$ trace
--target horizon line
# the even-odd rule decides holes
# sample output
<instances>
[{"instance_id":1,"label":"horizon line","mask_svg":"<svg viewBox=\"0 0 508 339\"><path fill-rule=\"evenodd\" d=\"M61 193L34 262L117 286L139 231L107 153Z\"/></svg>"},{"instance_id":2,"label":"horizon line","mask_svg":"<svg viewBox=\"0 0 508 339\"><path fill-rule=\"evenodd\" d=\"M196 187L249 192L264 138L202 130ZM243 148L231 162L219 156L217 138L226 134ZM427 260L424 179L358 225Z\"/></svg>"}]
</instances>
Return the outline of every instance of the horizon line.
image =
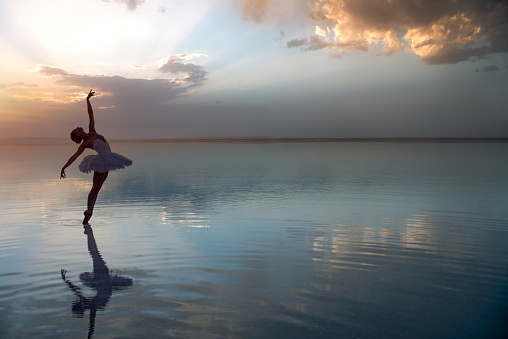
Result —
<instances>
[{"instance_id":1,"label":"horizon line","mask_svg":"<svg viewBox=\"0 0 508 339\"><path fill-rule=\"evenodd\" d=\"M246 137L196 137L174 138L113 138L108 140L114 142L131 142L176 143L263 143L318 142L508 142L508 137L270 137L266 136ZM39 137L22 137L18 138L0 138L0 144L23 143L21 144L33 143L39 141L45 143L61 143L68 140L67 138Z\"/></svg>"}]
</instances>

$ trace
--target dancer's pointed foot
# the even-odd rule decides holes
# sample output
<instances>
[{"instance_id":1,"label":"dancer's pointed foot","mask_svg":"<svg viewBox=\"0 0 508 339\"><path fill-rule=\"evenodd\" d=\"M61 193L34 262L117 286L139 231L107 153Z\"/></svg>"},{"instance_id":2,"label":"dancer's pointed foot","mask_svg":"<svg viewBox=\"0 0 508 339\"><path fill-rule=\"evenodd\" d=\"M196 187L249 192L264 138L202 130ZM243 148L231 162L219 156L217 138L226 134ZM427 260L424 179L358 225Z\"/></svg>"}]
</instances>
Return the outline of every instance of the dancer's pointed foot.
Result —
<instances>
[{"instance_id":1,"label":"dancer's pointed foot","mask_svg":"<svg viewBox=\"0 0 508 339\"><path fill-rule=\"evenodd\" d=\"M88 224L88 222L90 219L92 215L93 214L87 211L89 210L87 210L83 212L85 213L84 214L85 216L82 223L84 224Z\"/></svg>"}]
</instances>

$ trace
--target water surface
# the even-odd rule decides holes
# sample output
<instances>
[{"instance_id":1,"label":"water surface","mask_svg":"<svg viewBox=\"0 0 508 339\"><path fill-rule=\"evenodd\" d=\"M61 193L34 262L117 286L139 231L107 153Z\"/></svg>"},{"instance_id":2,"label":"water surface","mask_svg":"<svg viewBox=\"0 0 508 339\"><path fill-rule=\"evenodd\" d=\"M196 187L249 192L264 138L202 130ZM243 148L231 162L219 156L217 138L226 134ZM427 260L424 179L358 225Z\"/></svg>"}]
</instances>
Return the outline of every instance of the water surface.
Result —
<instances>
[{"instance_id":1,"label":"water surface","mask_svg":"<svg viewBox=\"0 0 508 339\"><path fill-rule=\"evenodd\" d=\"M36 337L41 338L91 337L154 338L266 338L270 337L323 338L502 338L507 334L505 326L508 314L508 167L506 143L271 143L267 144L139 143L112 143L113 150L134 160L133 167L110 174L98 198L90 229L83 229L81 221L92 176L78 172L76 164L67 170L68 179L58 180L60 168L74 151L74 145L0 145L0 202L3 210L0 220L0 338Z\"/></svg>"}]
</instances>

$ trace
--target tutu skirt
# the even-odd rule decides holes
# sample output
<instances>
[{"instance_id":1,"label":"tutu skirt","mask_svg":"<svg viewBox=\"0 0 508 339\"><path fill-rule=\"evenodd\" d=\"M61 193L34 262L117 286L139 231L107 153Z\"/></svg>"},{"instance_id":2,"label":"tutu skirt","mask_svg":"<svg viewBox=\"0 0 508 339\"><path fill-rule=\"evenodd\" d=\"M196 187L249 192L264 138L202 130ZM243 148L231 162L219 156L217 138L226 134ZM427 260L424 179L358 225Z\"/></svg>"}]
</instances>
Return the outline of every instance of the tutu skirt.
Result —
<instances>
[{"instance_id":1,"label":"tutu skirt","mask_svg":"<svg viewBox=\"0 0 508 339\"><path fill-rule=\"evenodd\" d=\"M104 173L109 171L113 171L118 169L122 169L131 165L132 165L132 161L129 159L119 154L113 152L108 154L103 154L89 155L84 158L83 159L79 166L79 170L84 173L89 173L93 171L98 172Z\"/></svg>"}]
</instances>

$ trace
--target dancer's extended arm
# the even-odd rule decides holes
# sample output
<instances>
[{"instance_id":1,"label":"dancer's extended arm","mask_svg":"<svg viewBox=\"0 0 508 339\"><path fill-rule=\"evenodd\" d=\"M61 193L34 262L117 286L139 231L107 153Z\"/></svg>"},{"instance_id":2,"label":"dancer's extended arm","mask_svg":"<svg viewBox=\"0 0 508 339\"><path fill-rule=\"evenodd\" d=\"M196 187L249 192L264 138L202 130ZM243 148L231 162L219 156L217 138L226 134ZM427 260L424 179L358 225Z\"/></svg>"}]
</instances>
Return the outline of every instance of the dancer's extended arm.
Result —
<instances>
[{"instance_id":1,"label":"dancer's extended arm","mask_svg":"<svg viewBox=\"0 0 508 339\"><path fill-rule=\"evenodd\" d=\"M87 147L88 143L86 141L79 146L77 151L70 157L66 164L63 167L62 166L60 179L62 178L66 178L65 169L66 168L72 164L77 158L79 155L83 153L83 152Z\"/></svg>"},{"instance_id":2,"label":"dancer's extended arm","mask_svg":"<svg viewBox=\"0 0 508 339\"><path fill-rule=\"evenodd\" d=\"M80 288L73 284L70 280L66 279L66 272L68 272L64 269L61 269L61 276L64 281L75 294L77 296L80 298L84 298Z\"/></svg>"},{"instance_id":3,"label":"dancer's extended arm","mask_svg":"<svg viewBox=\"0 0 508 339\"><path fill-rule=\"evenodd\" d=\"M91 89L86 99L87 101L87 106L89 118L89 133L96 133L95 128L94 116L92 107L89 99L96 93L94 91L93 93Z\"/></svg>"}]
</instances>

